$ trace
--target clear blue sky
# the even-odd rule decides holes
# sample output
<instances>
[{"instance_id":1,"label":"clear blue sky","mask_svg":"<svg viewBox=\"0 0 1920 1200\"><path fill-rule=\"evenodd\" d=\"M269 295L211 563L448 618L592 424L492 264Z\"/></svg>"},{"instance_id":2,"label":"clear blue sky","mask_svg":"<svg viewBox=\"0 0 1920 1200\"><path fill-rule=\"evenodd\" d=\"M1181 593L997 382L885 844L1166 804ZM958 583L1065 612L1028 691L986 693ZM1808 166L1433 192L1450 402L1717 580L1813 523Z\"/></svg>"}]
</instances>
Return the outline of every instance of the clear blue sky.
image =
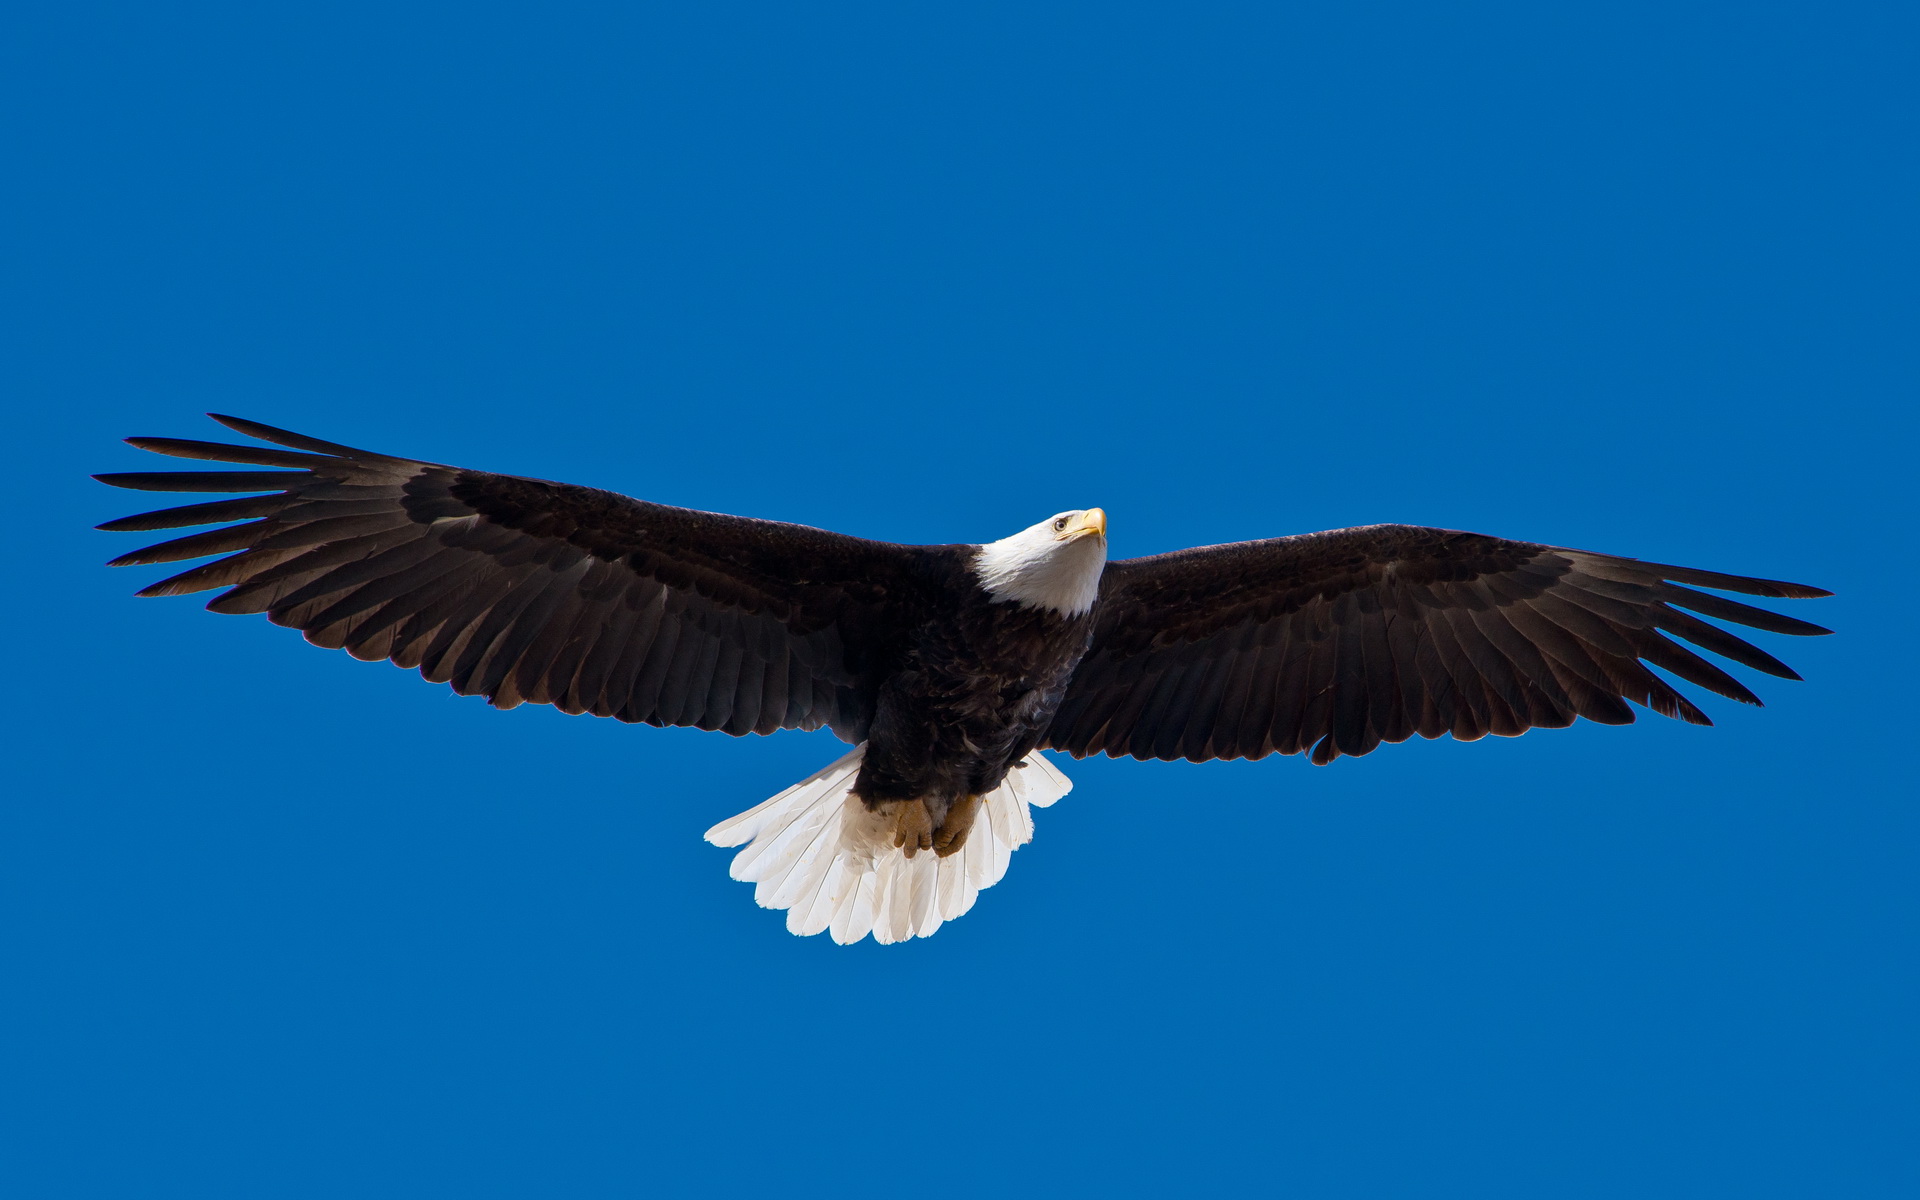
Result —
<instances>
[{"instance_id":1,"label":"clear blue sky","mask_svg":"<svg viewBox=\"0 0 1920 1200\"><path fill-rule=\"evenodd\" d=\"M1897 4L144 4L74 2L13 13L5 40L6 440L11 475L4 827L0 831L0 1189L19 1197L1266 1195L1341 1198L1914 1196L1917 815L1911 771L1916 158L1915 13ZM1066 762L1078 786L973 912L924 943L844 948L789 936L698 834L838 755L827 734L740 740L486 705L304 643L285 629L130 594L161 571L99 566L138 542L88 526L151 505L84 477L152 462L116 437L214 434L202 411L227 411L374 448L904 541L988 541L1065 507L1106 506L1116 555L1386 520L1449 526L1830 586L1838 599L1789 606L1839 637L1761 640L1809 681L1754 679L1766 711L1704 697L1717 729L1664 722L1402 746L1338 764Z\"/></svg>"}]
</instances>

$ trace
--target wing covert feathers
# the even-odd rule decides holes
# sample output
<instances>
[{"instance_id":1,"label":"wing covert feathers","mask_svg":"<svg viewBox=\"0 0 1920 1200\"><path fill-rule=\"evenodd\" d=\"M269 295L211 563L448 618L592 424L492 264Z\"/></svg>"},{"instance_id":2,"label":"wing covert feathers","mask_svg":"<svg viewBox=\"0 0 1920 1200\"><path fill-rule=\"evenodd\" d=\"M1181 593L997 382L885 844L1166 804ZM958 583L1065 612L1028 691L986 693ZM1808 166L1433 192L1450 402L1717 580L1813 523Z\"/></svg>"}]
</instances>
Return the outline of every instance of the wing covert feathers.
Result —
<instances>
[{"instance_id":1,"label":"wing covert feathers","mask_svg":"<svg viewBox=\"0 0 1920 1200\"><path fill-rule=\"evenodd\" d=\"M915 550L804 527L649 504L600 490L377 454L232 417L214 419L270 447L140 436L131 445L170 457L264 469L113 473L95 477L114 486L161 492L259 493L152 511L102 524L109 531L172 530L214 524L222 527L175 537L115 558L112 565L173 563L221 555L141 589L147 597L219 590L206 607L221 613L258 613L362 659L386 659L506 708L529 701L631 721L743 733L830 726L850 741L864 736L881 661L919 595Z\"/></svg>"},{"instance_id":2,"label":"wing covert feathers","mask_svg":"<svg viewBox=\"0 0 1920 1200\"><path fill-rule=\"evenodd\" d=\"M146 597L217 591L206 607L220 613L263 613L319 645L397 664L506 708L529 701L631 721L742 733L829 726L849 742L864 739L880 682L909 629L939 602L927 583L925 549L878 543L809 528L657 505L599 490L378 454L231 417L214 418L266 447L157 437L128 441L165 456L256 469L113 473L96 478L132 490L228 495L106 522L102 530L143 532L207 526L116 557L114 566L202 561L142 589ZM1320 764L1413 736L1469 739L1588 721L1629 724L1635 704L1698 725L1710 719L1659 672L1749 705L1755 693L1694 648L1779 678L1799 678L1783 661L1709 620L1799 637L1827 630L1714 592L1782 599L1826 596L1819 588L1446 530L1386 525L1195 549L1108 564L1092 643L1053 721L1046 744L1071 753L1196 760L1304 753Z\"/></svg>"},{"instance_id":3,"label":"wing covert feathers","mask_svg":"<svg viewBox=\"0 0 1920 1200\"><path fill-rule=\"evenodd\" d=\"M1699 590L1703 587L1773 598L1828 596L1823 589L1446 530L1387 525L1198 549L1109 564L1093 643L1054 719L1046 744L1070 753L1194 760L1306 753L1319 765L1415 735L1469 740L1586 720L1622 725L1635 719L1628 702L1698 725L1710 719L1651 667L1745 704L1761 703L1747 687L1688 645L1780 678L1800 678L1776 657L1700 617L1791 635L1827 634L1823 627Z\"/></svg>"},{"instance_id":4,"label":"wing covert feathers","mask_svg":"<svg viewBox=\"0 0 1920 1200\"><path fill-rule=\"evenodd\" d=\"M925 852L910 858L890 843L890 833L873 824L862 802L851 791L865 753L864 742L847 755L768 800L707 830L705 840L722 848L745 845L729 867L733 879L755 883L755 901L762 907L787 910L787 929L800 937L827 931L835 942L848 945L870 935L882 945L928 936L971 909L979 893L1004 877L1013 852L1034 836L1030 807L1048 807L1071 790L1071 782L1037 751L1011 770L1000 788L986 796L963 848L945 859Z\"/></svg>"}]
</instances>

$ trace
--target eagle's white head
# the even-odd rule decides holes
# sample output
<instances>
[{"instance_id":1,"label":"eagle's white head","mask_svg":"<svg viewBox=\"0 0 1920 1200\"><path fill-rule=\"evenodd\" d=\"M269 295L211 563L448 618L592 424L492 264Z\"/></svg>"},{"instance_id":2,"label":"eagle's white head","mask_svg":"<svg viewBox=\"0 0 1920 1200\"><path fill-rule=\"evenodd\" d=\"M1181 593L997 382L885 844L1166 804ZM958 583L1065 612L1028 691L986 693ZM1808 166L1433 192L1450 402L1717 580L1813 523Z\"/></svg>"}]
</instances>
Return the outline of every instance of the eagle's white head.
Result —
<instances>
[{"instance_id":1,"label":"eagle's white head","mask_svg":"<svg viewBox=\"0 0 1920 1200\"><path fill-rule=\"evenodd\" d=\"M1106 557L1106 515L1101 508L1063 512L1011 536L980 547L972 566L982 588L996 600L1016 602L1024 606L1047 609L1067 618L1087 614L1094 606Z\"/></svg>"}]
</instances>

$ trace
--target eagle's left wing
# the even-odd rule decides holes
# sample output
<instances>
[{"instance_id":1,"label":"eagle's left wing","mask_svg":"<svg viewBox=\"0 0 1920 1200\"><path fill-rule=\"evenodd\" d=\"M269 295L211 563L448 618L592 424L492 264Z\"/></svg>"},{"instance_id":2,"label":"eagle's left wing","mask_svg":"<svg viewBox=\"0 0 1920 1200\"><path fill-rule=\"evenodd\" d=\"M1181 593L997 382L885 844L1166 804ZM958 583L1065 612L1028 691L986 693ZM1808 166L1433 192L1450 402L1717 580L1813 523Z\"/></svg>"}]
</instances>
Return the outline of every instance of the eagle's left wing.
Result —
<instances>
[{"instance_id":1,"label":"eagle's left wing","mask_svg":"<svg viewBox=\"0 0 1920 1200\"><path fill-rule=\"evenodd\" d=\"M1696 590L1684 584L1779 598L1825 597L1821 589L1441 529L1383 525L1181 551L1109 564L1104 578L1095 635L1048 732L1046 745L1074 754L1200 760L1311 752L1316 764L1410 737L1516 735L1531 727L1563 727L1579 716L1610 725L1633 721L1627 699L1699 725L1712 722L1647 664L1744 703L1760 703L1737 679L1664 635L1668 634L1772 675L1800 678L1776 658L1691 613L1785 634L1824 634L1822 627Z\"/></svg>"},{"instance_id":2,"label":"eagle's left wing","mask_svg":"<svg viewBox=\"0 0 1920 1200\"><path fill-rule=\"evenodd\" d=\"M862 741L904 628L929 601L927 563L943 550L884 543L801 526L660 505L593 488L474 470L368 452L228 416L215 419L278 447L244 446L162 438L128 439L155 453L273 470L116 473L97 477L116 486L163 492L266 493L160 510L106 523L103 530L141 531L240 521L124 554L113 565L165 563L225 555L145 588L142 595L174 595L224 588L207 606L223 613L265 613L276 623L303 630L309 641L369 660L386 659L503 707L532 702L631 721L742 733L828 726L848 741Z\"/></svg>"}]
</instances>

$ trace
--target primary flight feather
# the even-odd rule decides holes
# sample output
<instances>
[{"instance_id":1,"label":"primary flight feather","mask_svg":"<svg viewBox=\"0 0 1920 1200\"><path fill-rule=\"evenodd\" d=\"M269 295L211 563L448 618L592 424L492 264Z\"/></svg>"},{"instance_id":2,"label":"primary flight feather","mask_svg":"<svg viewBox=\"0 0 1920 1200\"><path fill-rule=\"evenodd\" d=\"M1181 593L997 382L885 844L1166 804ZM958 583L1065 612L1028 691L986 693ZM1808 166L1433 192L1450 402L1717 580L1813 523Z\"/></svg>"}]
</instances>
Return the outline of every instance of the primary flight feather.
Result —
<instances>
[{"instance_id":1,"label":"primary flight feather","mask_svg":"<svg viewBox=\"0 0 1920 1200\"><path fill-rule=\"evenodd\" d=\"M1630 702L1700 725L1709 718L1650 666L1742 703L1760 703L1744 685L1682 642L1769 674L1798 679L1783 662L1701 617L1805 636L1828 630L1697 588L1776 598L1825 597L1822 589L1442 529L1383 524L1108 562L1103 510L1067 511L987 545L917 546L871 541L808 527L669 507L590 488L386 456L216 414L221 423L273 447L134 437L130 444L162 454L272 470L121 473L96 478L135 490L250 494L126 517L99 528L137 532L240 521L124 554L113 566L224 556L142 589L147 597L223 589L206 607L221 613L263 613L320 645L398 664L505 708L527 701L626 721L743 733L827 727L855 749L814 776L707 832L716 845L744 845L732 868L797 933L892 942L925 935L967 910L1032 834L1030 807L1052 804L1072 786L1038 750L1197 761L1307 752L1316 764L1410 738L1514 736L1530 728L1634 721Z\"/></svg>"}]
</instances>

